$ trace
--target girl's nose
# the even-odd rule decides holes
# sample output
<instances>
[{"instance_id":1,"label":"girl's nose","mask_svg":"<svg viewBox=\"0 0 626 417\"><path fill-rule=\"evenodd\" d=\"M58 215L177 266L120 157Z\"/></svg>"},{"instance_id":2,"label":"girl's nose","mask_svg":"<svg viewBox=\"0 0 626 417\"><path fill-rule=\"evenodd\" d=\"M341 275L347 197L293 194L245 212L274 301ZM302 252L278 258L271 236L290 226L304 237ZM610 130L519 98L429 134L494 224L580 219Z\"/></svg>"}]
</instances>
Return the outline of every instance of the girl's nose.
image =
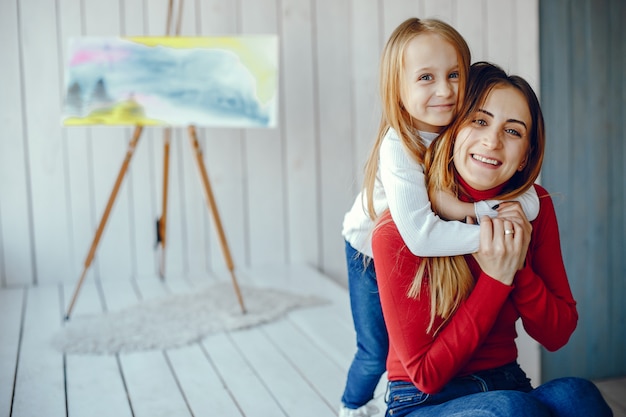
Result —
<instances>
[{"instance_id":1,"label":"girl's nose","mask_svg":"<svg viewBox=\"0 0 626 417\"><path fill-rule=\"evenodd\" d=\"M438 82L436 92L438 96L443 97L448 97L454 94L454 90L450 82L446 79Z\"/></svg>"}]
</instances>

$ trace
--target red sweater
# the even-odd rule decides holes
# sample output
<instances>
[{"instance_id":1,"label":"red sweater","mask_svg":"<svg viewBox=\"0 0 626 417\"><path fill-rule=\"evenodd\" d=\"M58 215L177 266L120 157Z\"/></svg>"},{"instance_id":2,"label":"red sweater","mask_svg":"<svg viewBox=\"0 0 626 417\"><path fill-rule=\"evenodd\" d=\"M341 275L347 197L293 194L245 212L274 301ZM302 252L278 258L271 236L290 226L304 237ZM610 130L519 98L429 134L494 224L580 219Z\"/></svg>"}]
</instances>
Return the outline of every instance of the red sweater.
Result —
<instances>
[{"instance_id":1,"label":"red sweater","mask_svg":"<svg viewBox=\"0 0 626 417\"><path fill-rule=\"evenodd\" d=\"M415 275L420 259L411 253L404 243L388 211L383 215L379 226L374 230L372 243L381 302L390 340L387 368L389 380L409 381L425 393L439 392L452 378L504 365L517 359L515 322L520 318L527 333L551 352L565 345L576 327L578 316L562 259L557 221L552 201L544 188L536 186L540 201L540 213L532 223L533 229L524 269L517 272L512 286L505 285L482 272L471 254L465 257L476 281L475 287L448 322L435 336L426 333L430 316L429 288L426 282L418 299L408 298L406 294ZM493 198L493 192L472 192L472 197L478 200ZM435 330L441 322L438 317L434 324Z\"/></svg>"}]
</instances>

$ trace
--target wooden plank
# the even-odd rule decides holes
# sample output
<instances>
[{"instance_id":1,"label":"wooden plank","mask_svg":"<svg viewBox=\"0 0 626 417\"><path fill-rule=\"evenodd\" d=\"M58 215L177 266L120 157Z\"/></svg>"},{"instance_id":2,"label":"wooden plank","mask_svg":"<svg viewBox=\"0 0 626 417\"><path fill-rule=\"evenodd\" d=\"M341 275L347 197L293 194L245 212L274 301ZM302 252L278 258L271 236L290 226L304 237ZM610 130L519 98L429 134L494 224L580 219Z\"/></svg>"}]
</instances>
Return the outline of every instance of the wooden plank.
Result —
<instances>
[{"instance_id":1,"label":"wooden plank","mask_svg":"<svg viewBox=\"0 0 626 417\"><path fill-rule=\"evenodd\" d=\"M161 211L161 201L157 199L157 191L162 185L162 177L157 177L155 170L155 165L162 166L162 160L153 159L153 148L162 146L162 128L147 128L143 131L141 140L129 169L128 178L130 213L130 246L132 261L132 268L130 272L133 276L138 277L156 274L158 266L155 248L156 236L156 220ZM147 32L147 4L140 0L126 0L120 3L121 11L121 36L145 36ZM125 129L125 137L131 137L134 128L130 127ZM162 25L165 32L165 20Z\"/></svg>"},{"instance_id":2,"label":"wooden plank","mask_svg":"<svg viewBox=\"0 0 626 417\"><path fill-rule=\"evenodd\" d=\"M352 323L348 296L346 291L323 275L309 267L300 265L280 268L265 267L246 271L246 276L254 285L280 288L286 291L297 293L318 295L328 300L329 304L293 311L288 315L288 319L304 332L310 336L312 343L324 352L338 364L347 370L356 349L355 335Z\"/></svg>"},{"instance_id":3,"label":"wooden plank","mask_svg":"<svg viewBox=\"0 0 626 417\"><path fill-rule=\"evenodd\" d=\"M66 393L68 412L68 416L83 416L88 415L96 417L113 415L118 416L131 416L132 413L116 355L89 355L67 354L65 360ZM80 319L80 315L101 313L103 309L100 293L97 283L88 281L83 287L70 320ZM69 299L72 289L65 285L65 299Z\"/></svg>"},{"instance_id":4,"label":"wooden plank","mask_svg":"<svg viewBox=\"0 0 626 417\"><path fill-rule=\"evenodd\" d=\"M340 365L315 345L313 339L290 320L280 320L276 322L265 325L261 328L262 332L270 338L275 348L283 354L298 373L306 382L324 401L332 410L339 409L340 397L345 385L346 371L345 367Z\"/></svg>"},{"instance_id":5,"label":"wooden plank","mask_svg":"<svg viewBox=\"0 0 626 417\"><path fill-rule=\"evenodd\" d=\"M179 135L176 152L181 159L181 175L182 181L175 185L181 189L181 200L171 200L171 204L179 204L180 216L173 221L179 222L183 233L181 245L185 259L184 275L206 273L208 269L208 239L210 216L204 190L200 180L198 168L188 132L186 130Z\"/></svg>"},{"instance_id":6,"label":"wooden plank","mask_svg":"<svg viewBox=\"0 0 626 417\"><path fill-rule=\"evenodd\" d=\"M234 262L237 267L249 263L249 247L247 243L249 232L246 217L249 209L246 197L246 175L243 129L221 128L200 128L198 133L208 174L212 185L225 232ZM214 220L210 215L198 173L195 173L189 184L188 198L193 198L194 219L199 219L193 224L190 218L187 223L198 231L202 231L202 241L197 234L192 237L198 240L195 246L191 241L189 246L198 248L196 256L198 261L203 260L203 271L211 270L226 271L226 266L216 231ZM199 33L203 36L227 35L240 34L241 26L238 2L224 2L220 0L210 0L199 3ZM189 273L197 271L194 267ZM188 211L192 205L187 205Z\"/></svg>"},{"instance_id":7,"label":"wooden plank","mask_svg":"<svg viewBox=\"0 0 626 417\"><path fill-rule=\"evenodd\" d=\"M304 265L276 268L269 267L246 270L244 278L254 286L279 288L295 293L318 295L328 300L330 304L291 311L286 319L262 327L306 379L309 384L323 397L333 410L338 409L340 397L344 386L348 368L356 351L355 335L352 325L347 290L312 268ZM375 393L375 402L380 410L385 410L384 395L387 377L383 376ZM319 359L301 361L301 355ZM316 370L308 369L308 363L315 364ZM276 331L273 327L280 327L282 331ZM323 383L323 375L327 376ZM306 348L299 344L306 344Z\"/></svg>"},{"instance_id":8,"label":"wooden plank","mask_svg":"<svg viewBox=\"0 0 626 417\"><path fill-rule=\"evenodd\" d=\"M97 226L93 207L92 188L90 171L91 157L89 129L84 127L77 127L69 129L60 129L65 146L67 157L67 185L69 190L68 209L68 214L71 232L70 237L71 246L69 250L71 273L65 278L64 282L75 282L80 275ZM61 89L63 97L65 93L65 71L67 67L69 39L82 36L81 8L71 1L61 1L58 5L59 27L58 25L61 75ZM90 270L85 278L88 282L94 279L94 272Z\"/></svg>"},{"instance_id":9,"label":"wooden plank","mask_svg":"<svg viewBox=\"0 0 626 417\"><path fill-rule=\"evenodd\" d=\"M361 2L358 7L352 9L352 21L353 19L351 58L353 63L354 133L351 138L353 159L345 162L352 162L352 174L351 195L356 196L363 186L364 166L374 144L381 116L381 109L379 87L379 67L380 57L384 44L381 26L379 20L378 1L371 0ZM351 207L347 205L346 211Z\"/></svg>"},{"instance_id":10,"label":"wooden plank","mask_svg":"<svg viewBox=\"0 0 626 417\"><path fill-rule=\"evenodd\" d=\"M162 351L151 350L119 354L120 365L125 379L129 397L134 417L145 416L177 416L192 415L184 393L168 359L166 352ZM170 292L163 282L156 277L147 278L136 280L141 300L149 300L167 296Z\"/></svg>"},{"instance_id":11,"label":"wooden plank","mask_svg":"<svg viewBox=\"0 0 626 417\"><path fill-rule=\"evenodd\" d=\"M246 174L246 201L248 205L247 219L249 231L249 265L255 265L270 263L287 263L286 225L283 220L285 216L285 169L283 160L284 150L282 132L279 125L276 129L247 129L244 133L244 147ZM275 34L278 30L277 0L243 0L241 9L242 33L249 34Z\"/></svg>"},{"instance_id":12,"label":"wooden plank","mask_svg":"<svg viewBox=\"0 0 626 417\"><path fill-rule=\"evenodd\" d=\"M452 0L438 0L434 1L430 0L431 1L424 1L424 11L423 13L425 17L436 18L452 24L452 20L453 10L457 3Z\"/></svg>"},{"instance_id":13,"label":"wooden plank","mask_svg":"<svg viewBox=\"0 0 626 417\"><path fill-rule=\"evenodd\" d=\"M424 6L422 1L406 0L398 0L400 1L388 2L384 2L382 6L383 32L383 37L385 43L397 26L410 17L425 18L429 17L424 14Z\"/></svg>"},{"instance_id":14,"label":"wooden plank","mask_svg":"<svg viewBox=\"0 0 626 417\"><path fill-rule=\"evenodd\" d=\"M245 194L245 164L243 138L243 132L238 129L203 129L205 135L200 138L206 167L211 183L229 248L236 267L248 264L250 250L247 242L249 238L248 224L245 218L249 209ZM202 257L209 271L225 271L227 268L219 241L214 219L210 214L207 202L201 184L198 173L194 181L190 181L190 186L194 188L193 195L198 198L197 205L202 214L202 223L197 223L204 225L204 241L203 250L197 252L197 256Z\"/></svg>"},{"instance_id":15,"label":"wooden plank","mask_svg":"<svg viewBox=\"0 0 626 417\"><path fill-rule=\"evenodd\" d=\"M531 0L527 1L517 1L513 3L513 12L518 22L525 22L522 24L515 24L515 31L515 66L510 69L515 73L525 78L531 85L538 96L540 95L540 79L539 56L540 45L539 38L539 18L538 20L539 9L538 0Z\"/></svg>"},{"instance_id":16,"label":"wooden plank","mask_svg":"<svg viewBox=\"0 0 626 417\"><path fill-rule=\"evenodd\" d=\"M276 398L285 414L291 417L320 416L335 416L335 408L323 401L319 394L315 392L303 377L292 365L261 332L258 328L248 330L231 333L231 337L247 360L260 376L266 386L271 387L272 391L279 394ZM280 343L287 342L283 339Z\"/></svg>"},{"instance_id":17,"label":"wooden plank","mask_svg":"<svg viewBox=\"0 0 626 417\"><path fill-rule=\"evenodd\" d=\"M286 206L288 257L291 262L316 264L319 259L319 236L320 224L318 204L313 203L312 195L318 187L318 158L316 136L316 122L315 118L317 102L315 72L316 58L313 52L313 33L316 24L311 7L311 2L307 0L288 0L282 2L280 45L281 49L280 100L281 128L284 133L283 137L286 169L289 174L286 178Z\"/></svg>"},{"instance_id":18,"label":"wooden plank","mask_svg":"<svg viewBox=\"0 0 626 417\"><path fill-rule=\"evenodd\" d=\"M511 47L511 44L516 45L518 41L515 36L516 32L515 26L520 23L514 15L512 2L506 2L495 0L485 0L486 24L484 37L486 41L486 60L498 64L507 72L511 72L516 66L517 57L514 53L515 49ZM506 39L506 42L501 41Z\"/></svg>"},{"instance_id":19,"label":"wooden plank","mask_svg":"<svg viewBox=\"0 0 626 417\"><path fill-rule=\"evenodd\" d=\"M241 410L243 415L247 417L288 416L279 405L276 397L268 386L264 384L254 369L246 360L237 346L228 334L220 333L209 336L202 341L202 345L208 354L217 371Z\"/></svg>"},{"instance_id":20,"label":"wooden plank","mask_svg":"<svg viewBox=\"0 0 626 417\"><path fill-rule=\"evenodd\" d=\"M90 132L93 184L94 207L96 215L96 225L101 220L127 150L129 139L127 129L119 126L92 126ZM103 277L129 276L132 269L130 222L130 191L127 175L122 183L97 250L95 270ZM95 0L85 0L83 16L86 36L118 36L120 32L120 14L119 3L108 4Z\"/></svg>"},{"instance_id":21,"label":"wooden plank","mask_svg":"<svg viewBox=\"0 0 626 417\"><path fill-rule=\"evenodd\" d=\"M93 417L116 416L124 416L129 417L133 415L118 364L116 356L106 355L67 355L66 359L67 377L67 392L68 416L74 416L79 417L88 415Z\"/></svg>"},{"instance_id":22,"label":"wooden plank","mask_svg":"<svg viewBox=\"0 0 626 417\"><path fill-rule=\"evenodd\" d=\"M138 291L134 281L122 279L117 280L105 280L100 283L105 301L105 308L107 312L117 311L133 305L137 303L139 299Z\"/></svg>"},{"instance_id":23,"label":"wooden plank","mask_svg":"<svg viewBox=\"0 0 626 417\"><path fill-rule=\"evenodd\" d=\"M59 63L55 4L49 1L35 0L19 1L19 23L22 48L22 63L24 112L23 121L25 129L22 133L26 142L31 199L29 209L24 211L24 215L32 216L32 229L33 233L37 279L41 284L61 281L71 274L70 259L69 228L67 212L67 184L65 180L65 166L67 162L64 157L58 117L60 113Z\"/></svg>"},{"instance_id":24,"label":"wooden plank","mask_svg":"<svg viewBox=\"0 0 626 417\"><path fill-rule=\"evenodd\" d=\"M196 167L190 151L189 140L186 128L174 128L171 133L171 141L170 145L167 214L166 254L165 269L166 274L172 274L205 272L207 263L204 249L205 247L207 215L201 187L196 178ZM153 212L155 219L163 214L162 200L163 190L163 145L164 127L149 130L149 155L150 173L142 175L142 179L149 178L150 188L146 188L144 183L136 188L143 192L150 191L150 200L154 202L152 207L145 207L148 212ZM138 275L151 275L154 270L155 260L154 253L150 254L146 251L146 244L155 240L154 222L150 222L150 227L146 230L137 231L138 249L144 252L143 261L138 266ZM150 4L145 10L149 35L163 36L166 32L167 3ZM194 17L197 13L196 4L186 3L183 9L181 35L196 35L198 22ZM175 3L172 18L174 23L170 30L172 35L175 33L178 16L178 4ZM137 214L138 218L145 216L145 213ZM198 227L199 223L205 226Z\"/></svg>"},{"instance_id":25,"label":"wooden plank","mask_svg":"<svg viewBox=\"0 0 626 417\"><path fill-rule=\"evenodd\" d=\"M134 417L151 416L161 416L165 417L176 416L191 416L192 414L188 407L186 400L174 375L166 359L164 352L158 351L146 351L120 354L119 357L133 411Z\"/></svg>"},{"instance_id":26,"label":"wooden plank","mask_svg":"<svg viewBox=\"0 0 626 417\"><path fill-rule=\"evenodd\" d=\"M198 344L177 349L168 350L166 354L172 366L192 412L196 416L243 416L229 389L216 371L214 366L208 359L202 347Z\"/></svg>"},{"instance_id":27,"label":"wooden plank","mask_svg":"<svg viewBox=\"0 0 626 417\"><path fill-rule=\"evenodd\" d=\"M158 271L159 258L155 249L156 241L156 219L161 213L161 205L157 198L156 188L161 186L160 179L154 175L154 168L155 162L151 159L153 147L161 146L159 131L155 129L145 129L130 166L127 180L129 189L130 223L130 247L132 259L132 269L126 272L122 277L131 276L137 277L154 276ZM126 135L130 137L132 128L128 128ZM168 222L168 233L172 230L171 223ZM117 239L116 235L109 239Z\"/></svg>"},{"instance_id":28,"label":"wooden plank","mask_svg":"<svg viewBox=\"0 0 626 417\"><path fill-rule=\"evenodd\" d=\"M30 212L27 159L28 142L24 136L25 129L23 109L24 105L21 88L23 76L21 72L20 41L17 2L5 2L0 3L0 42L4 56L2 70L2 93L0 97L0 114L2 114L3 136L0 142L0 178L7 179L0 181L0 253L0 286L26 284L34 283L34 255L32 249L32 235L28 213Z\"/></svg>"},{"instance_id":29,"label":"wooden plank","mask_svg":"<svg viewBox=\"0 0 626 417\"><path fill-rule=\"evenodd\" d=\"M61 416L66 415L63 362L63 355L52 346L51 340L56 331L60 329L62 317L58 286L44 285L28 289L22 339L20 349L13 403L12 416L16 417L37 416Z\"/></svg>"},{"instance_id":30,"label":"wooden plank","mask_svg":"<svg viewBox=\"0 0 626 417\"><path fill-rule=\"evenodd\" d=\"M307 382L324 400L333 410L338 410L341 404L341 398L345 385L349 363L344 362L340 364L330 355L316 344L317 336L299 327L292 320L281 320L275 323L264 325L261 330L271 338L276 348L280 350ZM387 385L386 373L381 378L374 395L374 403L381 411L386 409L384 395ZM352 348L346 352L352 353L356 350Z\"/></svg>"},{"instance_id":31,"label":"wooden plank","mask_svg":"<svg viewBox=\"0 0 626 417\"><path fill-rule=\"evenodd\" d=\"M0 412L3 415L8 415L11 408L12 399L17 366L18 355L20 343L25 295L25 289L4 289L0 291L0 329L2 329L2 337L0 341L0 381L4 381L0 384Z\"/></svg>"},{"instance_id":32,"label":"wooden plank","mask_svg":"<svg viewBox=\"0 0 626 417\"><path fill-rule=\"evenodd\" d=\"M352 74L350 55L351 48L349 26L344 23L350 20L349 3L330 0L316 1L317 24L324 28L316 33L317 75L320 105L318 109L319 139L319 168L320 178L318 200L322 222L320 239L321 251L320 268L328 275L336 279L345 279L345 266L343 241L339 236L340 228L345 210L350 207L354 197L351 191L352 174L351 163L346 163L346 158L352 158L350 144L344 139L350 137L353 127L353 104L349 89L344 85L350 85Z\"/></svg>"},{"instance_id":33,"label":"wooden plank","mask_svg":"<svg viewBox=\"0 0 626 417\"><path fill-rule=\"evenodd\" d=\"M469 45L472 56L472 62L474 62L488 59L487 52L487 41L485 28L487 24L483 4L483 0L466 0L457 2L452 22L454 26L464 38Z\"/></svg>"},{"instance_id":34,"label":"wooden plank","mask_svg":"<svg viewBox=\"0 0 626 417\"><path fill-rule=\"evenodd\" d=\"M144 1L140 0L124 0L121 5L122 18L121 25L121 34L124 36L142 36L146 34L146 30L144 18L143 18L146 13Z\"/></svg>"}]
</instances>

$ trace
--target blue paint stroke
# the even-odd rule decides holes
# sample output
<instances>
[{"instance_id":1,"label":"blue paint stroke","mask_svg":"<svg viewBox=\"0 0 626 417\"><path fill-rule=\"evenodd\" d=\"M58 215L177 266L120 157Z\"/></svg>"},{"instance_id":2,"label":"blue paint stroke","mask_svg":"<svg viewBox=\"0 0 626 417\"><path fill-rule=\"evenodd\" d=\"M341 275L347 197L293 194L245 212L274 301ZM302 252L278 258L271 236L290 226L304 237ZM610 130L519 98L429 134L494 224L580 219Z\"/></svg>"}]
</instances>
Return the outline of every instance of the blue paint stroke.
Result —
<instances>
[{"instance_id":1,"label":"blue paint stroke","mask_svg":"<svg viewBox=\"0 0 626 417\"><path fill-rule=\"evenodd\" d=\"M147 117L164 121L174 125L216 125L245 127L270 126L273 122L275 111L272 104L262 106L256 96L256 83L251 73L241 62L237 55L227 50L204 48L169 48L161 46L151 47L121 39L103 38L81 38L72 42L70 60L66 81L65 115L84 117L94 110L127 100L134 100L143 108Z\"/></svg>"}]
</instances>

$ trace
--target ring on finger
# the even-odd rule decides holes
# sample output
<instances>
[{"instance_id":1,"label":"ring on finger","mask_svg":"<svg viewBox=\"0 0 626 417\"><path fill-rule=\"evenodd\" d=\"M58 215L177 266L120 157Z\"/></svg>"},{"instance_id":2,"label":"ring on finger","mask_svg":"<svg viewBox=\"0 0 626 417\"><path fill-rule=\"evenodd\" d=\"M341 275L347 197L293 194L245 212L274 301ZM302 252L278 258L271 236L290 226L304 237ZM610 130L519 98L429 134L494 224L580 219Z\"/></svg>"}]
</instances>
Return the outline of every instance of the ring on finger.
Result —
<instances>
[{"instance_id":1,"label":"ring on finger","mask_svg":"<svg viewBox=\"0 0 626 417\"><path fill-rule=\"evenodd\" d=\"M508 235L512 234L511 235L515 233L516 232L512 229L505 229L504 231L504 235Z\"/></svg>"}]
</instances>

